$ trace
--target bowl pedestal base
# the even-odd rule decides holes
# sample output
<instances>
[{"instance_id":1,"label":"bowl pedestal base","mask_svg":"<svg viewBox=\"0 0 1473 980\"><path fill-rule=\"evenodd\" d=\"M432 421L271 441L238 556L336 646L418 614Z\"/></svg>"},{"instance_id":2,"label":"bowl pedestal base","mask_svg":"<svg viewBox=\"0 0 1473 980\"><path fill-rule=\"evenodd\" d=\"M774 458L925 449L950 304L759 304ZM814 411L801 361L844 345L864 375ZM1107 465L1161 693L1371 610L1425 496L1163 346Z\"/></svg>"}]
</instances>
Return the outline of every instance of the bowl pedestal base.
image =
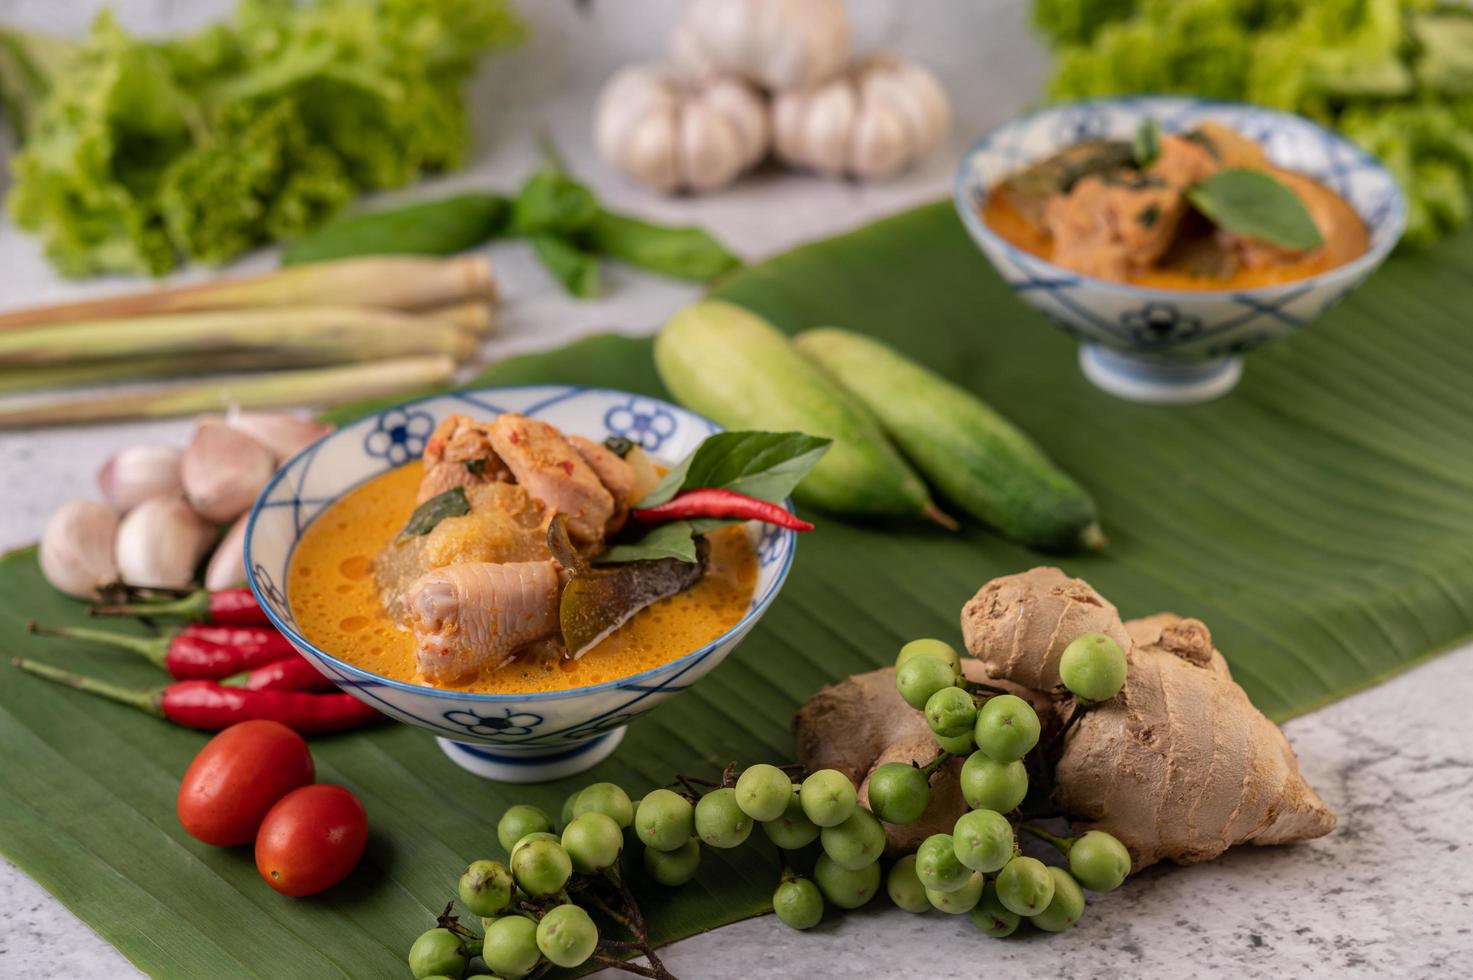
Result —
<instances>
[{"instance_id":1,"label":"bowl pedestal base","mask_svg":"<svg viewBox=\"0 0 1473 980\"><path fill-rule=\"evenodd\" d=\"M1124 352L1093 343L1085 343L1080 346L1079 359L1082 372L1095 386L1113 395L1131 401L1155 404L1189 404L1207 401L1224 395L1236 385L1242 374L1242 356L1233 355L1197 361L1173 362Z\"/></svg>"},{"instance_id":2,"label":"bowl pedestal base","mask_svg":"<svg viewBox=\"0 0 1473 980\"><path fill-rule=\"evenodd\" d=\"M627 730L622 726L582 742L558 746L515 746L460 742L437 736L437 742L448 757L459 766L479 776L503 783L534 783L552 781L585 771L608 757L618 747Z\"/></svg>"}]
</instances>

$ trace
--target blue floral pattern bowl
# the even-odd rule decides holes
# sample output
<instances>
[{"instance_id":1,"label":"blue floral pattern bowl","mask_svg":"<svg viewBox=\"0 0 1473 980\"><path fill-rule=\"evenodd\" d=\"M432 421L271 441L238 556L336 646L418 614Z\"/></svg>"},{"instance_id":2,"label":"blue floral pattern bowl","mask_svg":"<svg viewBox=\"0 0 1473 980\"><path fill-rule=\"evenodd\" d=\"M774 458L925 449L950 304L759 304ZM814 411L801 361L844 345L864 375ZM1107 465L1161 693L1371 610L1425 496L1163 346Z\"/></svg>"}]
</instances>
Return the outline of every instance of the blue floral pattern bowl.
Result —
<instances>
[{"instance_id":1,"label":"blue floral pattern bowl","mask_svg":"<svg viewBox=\"0 0 1473 980\"><path fill-rule=\"evenodd\" d=\"M245 549L249 583L273 622L305 657L341 688L397 720L435 732L448 756L465 768L500 781L527 782L559 778L589 768L614 750L631 720L692 685L724 659L742 641L775 598L792 566L796 533L764 525L746 525L760 562L756 586L745 618L716 640L667 664L624 679L562 692L498 695L445 690L392 680L365 671L314 645L299 631L287 593L288 571L295 546L310 523L347 491L420 455L430 433L443 418L456 412L484 418L513 410L593 439L624 435L667 463L680 460L720 427L665 401L618 391L560 386L528 386L483 389L436 396L390 408L346 426L316 443L283 466L258 499L249 521Z\"/></svg>"},{"instance_id":2,"label":"blue floral pattern bowl","mask_svg":"<svg viewBox=\"0 0 1473 980\"><path fill-rule=\"evenodd\" d=\"M1015 293L1081 340L1080 365L1092 383L1118 396L1146 402L1185 403L1211 399L1231 389L1242 373L1241 354L1303 327L1345 298L1382 262L1401 236L1407 204L1395 180L1380 163L1340 135L1298 116L1252 105L1170 96L1138 96L1084 101L1049 107L1003 124L986 133L962 158L954 182L954 201L965 227ZM1309 278L1269 287L1197 291L1148 288L1085 277L1017 248L990 229L980 216L991 188L1007 176L1081 140L1099 138L1129 139L1146 119L1156 119L1166 133L1188 130L1207 118L1225 124L1261 144L1273 162L1316 178L1346 199L1365 222L1371 237L1369 251L1354 261Z\"/></svg>"}]
</instances>

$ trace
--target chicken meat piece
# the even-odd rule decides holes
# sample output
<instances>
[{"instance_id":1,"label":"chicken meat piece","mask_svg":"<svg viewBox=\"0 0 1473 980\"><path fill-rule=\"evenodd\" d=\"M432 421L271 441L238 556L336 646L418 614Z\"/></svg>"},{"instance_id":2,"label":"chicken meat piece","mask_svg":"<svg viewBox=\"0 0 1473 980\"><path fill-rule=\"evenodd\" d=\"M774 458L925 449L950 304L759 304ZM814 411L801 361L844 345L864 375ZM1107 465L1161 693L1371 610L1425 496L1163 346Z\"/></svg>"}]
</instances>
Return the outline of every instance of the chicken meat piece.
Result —
<instances>
[{"instance_id":1,"label":"chicken meat piece","mask_svg":"<svg viewBox=\"0 0 1473 980\"><path fill-rule=\"evenodd\" d=\"M606 529L606 534L612 535L622 527L630 509L636 501L633 495L638 481L634 467L603 445L580 435L569 435L567 440L597 476L614 501L614 511Z\"/></svg>"},{"instance_id":2,"label":"chicken meat piece","mask_svg":"<svg viewBox=\"0 0 1473 980\"><path fill-rule=\"evenodd\" d=\"M510 473L493 449L488 435L489 425L464 415L452 414L439 424L428 440L422 458L424 473L418 492L417 502L421 503L456 487L470 487L486 483L510 480Z\"/></svg>"},{"instance_id":3,"label":"chicken meat piece","mask_svg":"<svg viewBox=\"0 0 1473 980\"><path fill-rule=\"evenodd\" d=\"M1196 131L1200 138L1205 139L1216 151L1216 157L1221 166L1227 168L1267 169L1272 166L1261 145L1220 123L1209 120L1198 125Z\"/></svg>"},{"instance_id":4,"label":"chicken meat piece","mask_svg":"<svg viewBox=\"0 0 1473 980\"><path fill-rule=\"evenodd\" d=\"M1216 142L1197 131L1182 135L1169 135L1162 138L1158 156L1147 170L1148 174L1172 187L1183 190L1191 185L1220 171L1224 165Z\"/></svg>"},{"instance_id":5,"label":"chicken meat piece","mask_svg":"<svg viewBox=\"0 0 1473 980\"><path fill-rule=\"evenodd\" d=\"M1053 242L1053 261L1069 269L1100 278L1121 280L1129 269L1150 266L1168 250L1187 207L1182 191L1154 178L1129 173L1110 178L1091 176L1079 180L1069 194L1054 197L1045 208L1045 222Z\"/></svg>"},{"instance_id":6,"label":"chicken meat piece","mask_svg":"<svg viewBox=\"0 0 1473 980\"><path fill-rule=\"evenodd\" d=\"M602 542L615 511L614 497L601 481L595 471L558 429L544 422L513 413L503 413L490 424L488 434L492 447L516 480L550 515L560 513L566 515L570 537L584 544Z\"/></svg>"},{"instance_id":7,"label":"chicken meat piece","mask_svg":"<svg viewBox=\"0 0 1473 980\"><path fill-rule=\"evenodd\" d=\"M509 662L520 648L555 634L558 630L560 578L557 564L550 560L535 562L489 563L462 563L432 570L416 581L409 589L407 604L409 623L415 637L417 666L423 677L432 682L453 681L487 669L495 669Z\"/></svg>"},{"instance_id":8,"label":"chicken meat piece","mask_svg":"<svg viewBox=\"0 0 1473 980\"><path fill-rule=\"evenodd\" d=\"M493 482L466 488L470 514L442 519L428 534L390 540L373 562L373 570L381 601L393 621L407 626L407 602L411 587L424 575L434 569L466 562L526 562L549 559L544 511L521 487L513 483Z\"/></svg>"}]
</instances>

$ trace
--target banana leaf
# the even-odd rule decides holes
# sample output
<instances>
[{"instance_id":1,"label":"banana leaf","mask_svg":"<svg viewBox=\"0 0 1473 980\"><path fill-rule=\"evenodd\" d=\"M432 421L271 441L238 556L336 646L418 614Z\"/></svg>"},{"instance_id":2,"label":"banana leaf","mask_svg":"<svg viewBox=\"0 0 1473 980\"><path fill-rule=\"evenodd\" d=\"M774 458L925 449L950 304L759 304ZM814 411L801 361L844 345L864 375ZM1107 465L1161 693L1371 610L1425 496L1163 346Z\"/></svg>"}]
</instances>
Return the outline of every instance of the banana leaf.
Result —
<instances>
[{"instance_id":1,"label":"banana leaf","mask_svg":"<svg viewBox=\"0 0 1473 980\"><path fill-rule=\"evenodd\" d=\"M1013 299L965 237L946 204L929 206L738 273L718 291L790 328L838 324L886 338L985 397L1021 425L1096 493L1112 544L1105 553L1062 561L1134 616L1165 609L1207 620L1249 695L1279 720L1376 682L1473 635L1473 349L1466 344L1465 311L1473 305L1473 235L1463 235L1426 254L1399 256L1340 308L1306 331L1251 356L1241 387L1215 404L1173 409L1124 404L1091 389L1076 372L1073 342ZM453 895L455 877L468 859L500 856L493 823L511 801L532 801L556 814L566 793L590 780L614 779L639 794L679 773L710 776L727 763L789 758L791 711L822 684L890 661L903 640L927 634L958 641L958 608L985 579L1049 561L973 526L956 535L922 526L855 526L810 513L820 528L804 538L786 591L747 642L700 685L636 722L616 755L593 771L557 785L498 787L454 767L425 732L396 726L313 741L320 779L349 786L364 800L373 830L366 858L348 882L314 899L287 900L259 882L248 849L215 849L186 837L173 817L178 778L205 737L16 673L0 673L0 849L149 974L168 977L403 977L406 949ZM732 853L706 849L700 876L677 893L644 893L655 937L667 941L765 911L777 874L776 857L757 839ZM158 683L154 669L95 649L25 636L24 621L81 622L84 610L44 586L30 548L0 559L0 636L6 649L136 685ZM645 340L606 336L493 367L481 383L571 382L661 394Z\"/></svg>"}]
</instances>

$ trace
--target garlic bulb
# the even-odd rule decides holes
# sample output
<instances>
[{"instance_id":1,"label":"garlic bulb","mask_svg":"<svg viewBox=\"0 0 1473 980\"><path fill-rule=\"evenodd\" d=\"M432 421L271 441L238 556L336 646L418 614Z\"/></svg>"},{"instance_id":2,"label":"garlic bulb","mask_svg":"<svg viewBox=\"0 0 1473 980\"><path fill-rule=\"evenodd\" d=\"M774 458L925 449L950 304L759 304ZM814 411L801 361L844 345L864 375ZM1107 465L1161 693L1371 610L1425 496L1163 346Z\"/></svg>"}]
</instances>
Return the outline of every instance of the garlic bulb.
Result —
<instances>
[{"instance_id":1,"label":"garlic bulb","mask_svg":"<svg viewBox=\"0 0 1473 980\"><path fill-rule=\"evenodd\" d=\"M275 459L272 452L249 436L216 420L204 419L197 427L182 459L181 476L185 497L200 517L217 522L232 521L247 510L275 472Z\"/></svg>"},{"instance_id":2,"label":"garlic bulb","mask_svg":"<svg viewBox=\"0 0 1473 980\"><path fill-rule=\"evenodd\" d=\"M169 589L184 589L193 582L198 564L216 538L216 529L197 515L182 497L155 497L141 503L126 515L118 526L115 544L116 566L124 583L135 587Z\"/></svg>"},{"instance_id":3,"label":"garlic bulb","mask_svg":"<svg viewBox=\"0 0 1473 980\"><path fill-rule=\"evenodd\" d=\"M207 566L203 583L206 589L214 591L240 585L246 581L244 557L244 545L246 529L249 522L249 512L237 519L216 547Z\"/></svg>"},{"instance_id":4,"label":"garlic bulb","mask_svg":"<svg viewBox=\"0 0 1473 980\"><path fill-rule=\"evenodd\" d=\"M100 589L120 580L114 557L114 541L119 523L117 513L106 504L88 500L74 500L62 505L48 520L42 534L39 549L39 562L44 579L56 589L75 598L97 600Z\"/></svg>"},{"instance_id":5,"label":"garlic bulb","mask_svg":"<svg viewBox=\"0 0 1473 980\"><path fill-rule=\"evenodd\" d=\"M835 176L846 175L869 179L894 176L939 147L949 125L950 108L946 95L934 75L921 66L887 55L878 55L855 66L842 77L814 88L780 94L773 104L773 123L776 151L782 160Z\"/></svg>"},{"instance_id":6,"label":"garlic bulb","mask_svg":"<svg viewBox=\"0 0 1473 980\"><path fill-rule=\"evenodd\" d=\"M145 500L158 496L175 496L181 492L180 467L183 451L175 446L164 444L134 444L113 454L98 472L97 482L105 498L118 512L126 512Z\"/></svg>"},{"instance_id":7,"label":"garlic bulb","mask_svg":"<svg viewBox=\"0 0 1473 980\"><path fill-rule=\"evenodd\" d=\"M286 461L317 440L333 431L333 425L281 412L244 411L233 407L225 418L226 424L250 437L272 452L278 463Z\"/></svg>"},{"instance_id":8,"label":"garlic bulb","mask_svg":"<svg viewBox=\"0 0 1473 980\"><path fill-rule=\"evenodd\" d=\"M717 78L699 82L680 80L671 71L655 66L632 66L617 73L606 85L600 97L595 119L595 143L604 160L638 181L664 191L709 191L725 186L763 157L770 145L767 112L762 98L748 85L732 78Z\"/></svg>"},{"instance_id":9,"label":"garlic bulb","mask_svg":"<svg viewBox=\"0 0 1473 980\"><path fill-rule=\"evenodd\" d=\"M818 84L842 71L849 58L849 28L843 0L693 0L672 36L671 55L677 68L690 77L706 77L714 73L734 74L775 91Z\"/></svg>"}]
</instances>

